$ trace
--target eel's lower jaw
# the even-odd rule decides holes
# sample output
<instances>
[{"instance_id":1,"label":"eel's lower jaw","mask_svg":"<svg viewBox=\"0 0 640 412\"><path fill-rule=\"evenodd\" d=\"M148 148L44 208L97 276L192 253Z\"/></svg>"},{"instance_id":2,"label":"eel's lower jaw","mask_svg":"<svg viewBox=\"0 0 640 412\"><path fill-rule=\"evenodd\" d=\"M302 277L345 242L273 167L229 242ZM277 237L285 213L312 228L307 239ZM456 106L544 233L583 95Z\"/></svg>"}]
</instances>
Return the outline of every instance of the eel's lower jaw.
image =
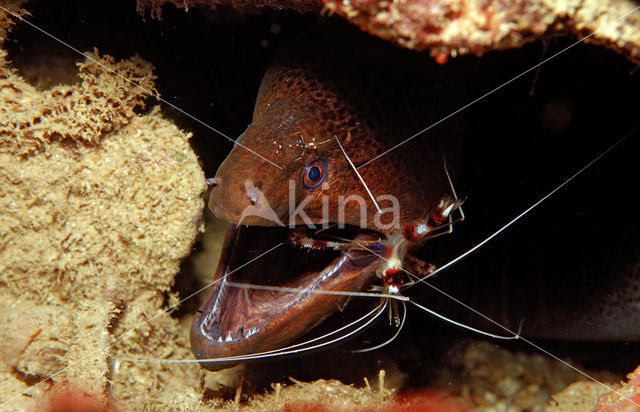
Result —
<instances>
[{"instance_id":1,"label":"eel's lower jaw","mask_svg":"<svg viewBox=\"0 0 640 412\"><path fill-rule=\"evenodd\" d=\"M376 257L366 253L353 250L341 253L330 251L309 251L287 244L288 232L283 228L240 227L230 224L227 231L221 257L212 287L207 298L195 317L190 336L192 349L197 359L229 358L283 348L291 343L327 318L348 301L348 296L313 293L315 291L361 291L375 281ZM239 360L203 362L202 366L210 370L218 370L234 366ZM263 290L247 287L237 287L238 282L292 288L296 291ZM246 263L279 243L284 243L269 253L250 263Z\"/></svg>"}]
</instances>

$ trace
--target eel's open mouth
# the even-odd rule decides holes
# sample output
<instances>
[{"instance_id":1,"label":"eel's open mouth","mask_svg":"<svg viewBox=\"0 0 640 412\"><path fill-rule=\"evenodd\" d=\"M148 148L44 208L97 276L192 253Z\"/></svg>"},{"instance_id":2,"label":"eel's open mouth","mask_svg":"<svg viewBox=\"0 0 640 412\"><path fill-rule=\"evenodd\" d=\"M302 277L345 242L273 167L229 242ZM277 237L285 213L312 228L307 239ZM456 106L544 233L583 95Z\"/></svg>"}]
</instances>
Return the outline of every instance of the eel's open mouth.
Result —
<instances>
[{"instance_id":1,"label":"eel's open mouth","mask_svg":"<svg viewBox=\"0 0 640 412\"><path fill-rule=\"evenodd\" d=\"M191 333L191 345L196 358L203 359L230 357L261 352L280 348L292 342L327 318L348 301L348 296L313 293L317 291L361 291L374 281L377 257L365 251L352 249L341 252L303 249L290 243L288 239L291 231L284 228L250 227L229 224L221 257L210 294L195 317ZM233 366L235 361L202 363L207 369L218 370ZM237 284L255 284L296 289L290 290L259 289L254 287L242 287ZM355 238L362 239L372 239L374 235L361 233Z\"/></svg>"}]
</instances>

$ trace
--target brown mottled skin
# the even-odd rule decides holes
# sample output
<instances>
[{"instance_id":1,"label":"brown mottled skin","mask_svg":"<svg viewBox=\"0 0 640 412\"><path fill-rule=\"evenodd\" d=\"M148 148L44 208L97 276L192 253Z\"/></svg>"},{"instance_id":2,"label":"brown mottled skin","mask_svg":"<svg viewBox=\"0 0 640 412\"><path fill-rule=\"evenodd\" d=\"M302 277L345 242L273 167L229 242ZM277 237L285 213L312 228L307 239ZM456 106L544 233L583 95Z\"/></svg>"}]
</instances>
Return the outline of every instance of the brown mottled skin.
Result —
<instances>
[{"instance_id":1,"label":"brown mottled skin","mask_svg":"<svg viewBox=\"0 0 640 412\"><path fill-rule=\"evenodd\" d=\"M290 178L296 182L296 205L306 194L314 197L304 209L315 224L323 222L321 196L329 196L329 222L338 222L338 195L360 195L368 201L368 227L374 230L373 219L376 209L339 148L334 137L338 138L355 165L361 165L435 121L446 112L432 104L438 100L425 89L433 83L424 64L413 75L420 73L422 81L414 78L414 85L424 86L424 90L413 90L413 95L397 92L406 73L390 71L379 76L372 73L371 66L355 67L340 51L324 52L290 50L269 68L260 87L251 124L237 141L283 168L279 169L237 145L216 173L223 183L212 190L209 205L217 216L238 224L242 211L251 203L245 192L245 182L248 178L261 190L282 221L288 223L289 210L288 195ZM443 196L450 193L443 166L443 155L447 154L448 168L454 172L459 159L456 135L441 128L421 136L419 144L415 141L384 156L359 170L374 196L388 194L396 196L401 204L401 222L424 218ZM327 159L329 171L327 179L328 190L305 191L302 187L301 174L307 164L318 155ZM347 224L359 225L360 214L356 203L351 203L345 214ZM307 143L314 141L318 146L317 154L294 147L301 137ZM257 217L249 217L241 223L249 225L270 225L274 223ZM379 207L391 207L389 201ZM277 151L278 144L284 147ZM396 65L389 65L391 71Z\"/></svg>"},{"instance_id":2,"label":"brown mottled skin","mask_svg":"<svg viewBox=\"0 0 640 412\"><path fill-rule=\"evenodd\" d=\"M325 39L319 43L303 42L286 50L268 69L260 87L251 124L239 138L235 146L216 174L216 185L211 192L209 206L216 215L232 223L253 226L274 226L275 222L256 216L242 217L242 212L253 203L247 192L247 182L259 189L282 222L289 224L289 180L295 182L296 206L306 195L311 197L304 210L314 223L338 222L338 196L359 195L367 201L367 228L374 230L375 207L336 143L338 138L354 164L362 164L447 114L448 108L440 104L439 96L450 92L448 83L437 80L445 71L424 57L383 45L370 49L367 42L346 43L334 38L327 47ZM309 294L295 297L282 293L225 287L220 280L195 318L191 334L192 347L197 358L214 358L258 352L282 347L296 339L347 303L347 297ZM420 138L360 169L362 176L375 196L394 195L400 203L400 222L426 218L443 196L451 194L444 168L444 155L450 172L455 176L460 157L457 133L440 127L424 134ZM282 264L309 253L286 244L261 260L258 268L233 274L233 278L292 287L351 291L364 289L376 279L375 272L378 262L372 255L362 256L364 252L348 251L312 270L312 257L282 269ZM264 229L244 237L232 228L216 276L219 281L225 273L277 244ZM318 157L326 158L328 174L323 188L304 190L301 176L307 164ZM344 223L360 226L360 207L353 202L347 204ZM205 363L206 368L215 370L230 366L235 362ZM322 196L329 199L329 219L322 215ZM332 272L331 279L315 284L321 273ZM283 271L292 276L286 281L274 281ZM231 247L235 257L242 256L236 264L229 263ZM315 150L299 147L301 142L316 144ZM277 168L247 149L260 154L281 167ZM255 327L258 332L245 338L245 332ZM322 49L310 48L308 44L325 44ZM381 202L380 208L391 207L391 202ZM382 235L364 235L374 239Z\"/></svg>"}]
</instances>

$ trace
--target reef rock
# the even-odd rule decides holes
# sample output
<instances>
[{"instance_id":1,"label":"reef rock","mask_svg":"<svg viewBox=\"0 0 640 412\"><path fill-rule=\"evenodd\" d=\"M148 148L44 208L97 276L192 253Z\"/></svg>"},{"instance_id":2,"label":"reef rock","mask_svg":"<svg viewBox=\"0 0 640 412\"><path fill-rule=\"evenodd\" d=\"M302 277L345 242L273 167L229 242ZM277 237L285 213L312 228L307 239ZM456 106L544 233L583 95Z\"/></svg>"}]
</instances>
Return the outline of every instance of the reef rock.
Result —
<instances>
[{"instance_id":1,"label":"reef rock","mask_svg":"<svg viewBox=\"0 0 640 412\"><path fill-rule=\"evenodd\" d=\"M218 5L227 5L246 13L255 13L269 8L294 10L300 12L318 12L340 15L363 30L404 47L421 51L426 50L441 62L446 62L447 58L465 54L481 55L489 51L518 47L534 39L546 39L559 35L573 34L578 39L608 47L625 55L631 60L640 63L640 11L638 3L632 0L511 0L503 1L467 0L248 0L138 0L138 8L141 12L148 9L158 18L163 4L170 3L185 9L196 6L206 6L214 8Z\"/></svg>"},{"instance_id":2,"label":"reef rock","mask_svg":"<svg viewBox=\"0 0 640 412\"><path fill-rule=\"evenodd\" d=\"M190 136L162 116L158 108L146 109L147 91L153 90L154 78L151 65L137 57L118 62L95 52L78 67L80 82L72 85L59 85L41 92L21 78L8 61L6 51L0 48L0 309L0 400L3 410L25 409L50 386L65 381L144 409L159 406L139 388L157 386L168 392L173 385L179 385L181 397L172 400L187 408L199 403L199 366L177 368L121 362L120 357L135 355L153 357L172 356L189 358L187 332L165 311L178 302L171 290L181 259L188 255L201 226L205 178L188 141ZM12 23L7 14L0 10L0 41L4 41ZM2 5L23 14L17 2Z\"/></svg>"}]
</instances>

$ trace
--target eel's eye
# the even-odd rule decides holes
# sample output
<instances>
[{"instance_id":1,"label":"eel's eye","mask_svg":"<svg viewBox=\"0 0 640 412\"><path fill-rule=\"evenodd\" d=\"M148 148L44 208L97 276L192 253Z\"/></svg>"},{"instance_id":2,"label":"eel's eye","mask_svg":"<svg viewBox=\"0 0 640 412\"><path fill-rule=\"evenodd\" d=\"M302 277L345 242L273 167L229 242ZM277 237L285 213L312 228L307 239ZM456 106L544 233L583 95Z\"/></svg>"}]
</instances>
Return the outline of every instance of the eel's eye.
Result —
<instances>
[{"instance_id":1,"label":"eel's eye","mask_svg":"<svg viewBox=\"0 0 640 412\"><path fill-rule=\"evenodd\" d=\"M309 163L306 167L303 172L303 185L305 189L310 190L316 189L318 187L323 183L326 178L327 174L327 164L325 158L316 158Z\"/></svg>"}]
</instances>

